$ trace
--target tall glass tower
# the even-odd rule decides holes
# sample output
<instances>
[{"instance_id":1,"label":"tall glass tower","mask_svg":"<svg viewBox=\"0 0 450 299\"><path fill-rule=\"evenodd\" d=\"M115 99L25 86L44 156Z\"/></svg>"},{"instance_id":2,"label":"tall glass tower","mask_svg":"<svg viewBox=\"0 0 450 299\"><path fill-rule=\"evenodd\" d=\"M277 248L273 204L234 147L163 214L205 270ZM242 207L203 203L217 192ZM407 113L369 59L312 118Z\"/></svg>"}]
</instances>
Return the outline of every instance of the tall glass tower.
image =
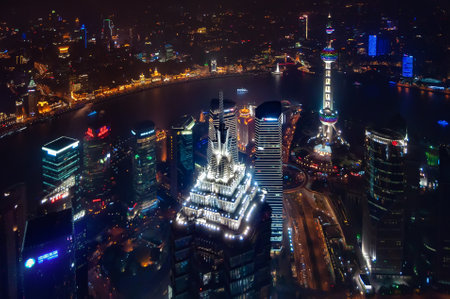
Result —
<instances>
[{"instance_id":1,"label":"tall glass tower","mask_svg":"<svg viewBox=\"0 0 450 299\"><path fill-rule=\"evenodd\" d=\"M172 125L170 135L170 148L169 153L171 172L170 170L171 184L171 191L172 195L175 199L191 185L193 179L194 169L194 150L193 129L195 125L195 121L192 116L185 115Z\"/></svg>"},{"instance_id":2,"label":"tall glass tower","mask_svg":"<svg viewBox=\"0 0 450 299\"><path fill-rule=\"evenodd\" d=\"M223 99L223 91L219 91L219 99L213 99L210 106L209 117L208 139L211 141L215 139L215 129L219 124L219 116L220 112L219 105L219 101L223 100L224 110L223 118L225 125L228 129L230 131L229 150L235 163L238 163L237 131L237 112L236 103L230 100ZM209 142L208 145L207 158L208 156L208 163L213 155L212 150L212 142Z\"/></svg>"},{"instance_id":3,"label":"tall glass tower","mask_svg":"<svg viewBox=\"0 0 450 299\"><path fill-rule=\"evenodd\" d=\"M208 164L197 178L196 182L189 195L184 201L173 225L172 242L172 256L171 287L175 298L269 298L271 281L270 270L270 208L265 202L265 195L255 182L244 164L235 163L229 150L230 132L224 122L223 101L221 97L219 104L219 123L215 130L215 138L211 140L212 156Z\"/></svg>"},{"instance_id":4,"label":"tall glass tower","mask_svg":"<svg viewBox=\"0 0 450 299\"><path fill-rule=\"evenodd\" d=\"M73 175L77 175L80 168L79 141L69 137L62 136L46 144L42 148L43 153L42 162L43 184L44 192L47 194L51 192L59 186L66 180Z\"/></svg>"},{"instance_id":5,"label":"tall glass tower","mask_svg":"<svg viewBox=\"0 0 450 299\"><path fill-rule=\"evenodd\" d=\"M155 126L152 121L145 121L137 124L131 131L134 140L133 144L132 167L132 171L134 195L134 199L132 203L139 205L139 210L144 210L150 206L156 199L156 137Z\"/></svg>"},{"instance_id":6,"label":"tall glass tower","mask_svg":"<svg viewBox=\"0 0 450 299\"><path fill-rule=\"evenodd\" d=\"M111 154L110 149L111 145L110 138L110 127L101 119L94 115L85 133L83 147L83 166L81 183L82 189L82 194L89 212L97 212L104 207L109 199L111 188Z\"/></svg>"},{"instance_id":7,"label":"tall glass tower","mask_svg":"<svg viewBox=\"0 0 450 299\"><path fill-rule=\"evenodd\" d=\"M404 245L405 201L406 171L407 137L389 129L373 130L373 129L366 130L365 170L368 186L368 202L363 221L363 253L373 273L382 274L399 275L402 269Z\"/></svg>"},{"instance_id":8,"label":"tall glass tower","mask_svg":"<svg viewBox=\"0 0 450 299\"><path fill-rule=\"evenodd\" d=\"M283 232L283 199L282 176L282 123L281 102L272 101L266 102L257 107L255 113L255 140L256 146L255 175L255 179L259 186L267 191L266 199L272 210L272 233L271 238L273 251L280 251Z\"/></svg>"}]
</instances>

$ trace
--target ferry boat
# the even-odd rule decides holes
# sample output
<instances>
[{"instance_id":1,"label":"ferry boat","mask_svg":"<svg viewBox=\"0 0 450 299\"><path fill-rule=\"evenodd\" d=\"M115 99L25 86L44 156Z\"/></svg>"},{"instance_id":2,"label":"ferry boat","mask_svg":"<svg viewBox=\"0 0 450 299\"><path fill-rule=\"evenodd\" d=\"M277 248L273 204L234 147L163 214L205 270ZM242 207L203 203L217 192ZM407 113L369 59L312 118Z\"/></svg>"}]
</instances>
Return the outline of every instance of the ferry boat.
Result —
<instances>
[{"instance_id":1,"label":"ferry boat","mask_svg":"<svg viewBox=\"0 0 450 299\"><path fill-rule=\"evenodd\" d=\"M245 88L237 88L236 90L237 94L244 94L248 93L248 90Z\"/></svg>"}]
</instances>

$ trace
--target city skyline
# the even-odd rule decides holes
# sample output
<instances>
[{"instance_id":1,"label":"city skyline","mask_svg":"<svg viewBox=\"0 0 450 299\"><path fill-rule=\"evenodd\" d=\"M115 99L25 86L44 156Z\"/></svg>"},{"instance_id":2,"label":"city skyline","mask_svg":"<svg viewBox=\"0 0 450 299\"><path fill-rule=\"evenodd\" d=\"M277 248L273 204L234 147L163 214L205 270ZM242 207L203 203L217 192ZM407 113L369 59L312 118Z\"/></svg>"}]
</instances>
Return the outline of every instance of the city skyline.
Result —
<instances>
[{"instance_id":1,"label":"city skyline","mask_svg":"<svg viewBox=\"0 0 450 299\"><path fill-rule=\"evenodd\" d=\"M391 295L445 298L450 292L449 222L446 216L450 195L448 185L450 95L448 49L448 10L442 0L433 0L428 6L346 1L342 3L303 2L261 3L232 1L221 4L197 0L184 4L134 0L128 3L56 3L44 2L36 10L19 14L17 4L0 4L0 176L0 298L70 297L77 298L356 298ZM36 4L24 1L30 9Z\"/></svg>"}]
</instances>

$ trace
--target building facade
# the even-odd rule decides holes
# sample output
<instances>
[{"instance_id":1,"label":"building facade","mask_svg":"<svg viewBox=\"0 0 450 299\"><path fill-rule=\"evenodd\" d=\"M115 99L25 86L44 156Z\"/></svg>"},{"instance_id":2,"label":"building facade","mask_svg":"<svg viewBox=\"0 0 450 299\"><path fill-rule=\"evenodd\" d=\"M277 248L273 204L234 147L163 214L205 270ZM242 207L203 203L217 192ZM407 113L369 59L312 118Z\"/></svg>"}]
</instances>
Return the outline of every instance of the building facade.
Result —
<instances>
[{"instance_id":1,"label":"building facade","mask_svg":"<svg viewBox=\"0 0 450 299\"><path fill-rule=\"evenodd\" d=\"M269 296L271 283L270 268L270 208L265 202L265 195L254 181L244 164L235 164L229 149L230 133L225 126L222 114L219 118L219 124L216 130L216 136L212 143L213 156L204 171L198 176L195 184L177 215L173 225L172 242L171 290L174 298L265 298Z\"/></svg>"},{"instance_id":2,"label":"building facade","mask_svg":"<svg viewBox=\"0 0 450 299\"><path fill-rule=\"evenodd\" d=\"M51 192L61 185L65 181L71 177L79 174L80 164L79 141L75 139L64 136L62 136L46 144L42 148L43 153L42 162L43 184L44 192L47 194Z\"/></svg>"},{"instance_id":3,"label":"building facade","mask_svg":"<svg viewBox=\"0 0 450 299\"><path fill-rule=\"evenodd\" d=\"M75 254L73 244L72 210L68 209L60 212L53 213L28 221L26 225L25 236L22 252L22 272L23 294L24 298L75 298L76 290L76 279Z\"/></svg>"},{"instance_id":4,"label":"building facade","mask_svg":"<svg viewBox=\"0 0 450 299\"><path fill-rule=\"evenodd\" d=\"M194 167L194 148L193 129L195 125L195 121L192 116L182 116L179 121L172 125L170 135L170 146L169 153L170 165L171 191L172 195L176 200L180 194L186 191L192 183L195 168Z\"/></svg>"},{"instance_id":5,"label":"building facade","mask_svg":"<svg viewBox=\"0 0 450 299\"><path fill-rule=\"evenodd\" d=\"M264 188L267 192L266 199L272 210L271 239L272 243L272 250L279 251L281 247L283 232L283 196L282 173L282 122L281 103L274 101L272 102L265 102L257 107L255 113L255 145L256 149L255 156L255 179L260 188Z\"/></svg>"},{"instance_id":6,"label":"building facade","mask_svg":"<svg viewBox=\"0 0 450 299\"><path fill-rule=\"evenodd\" d=\"M133 141L132 170L134 196L133 205L137 204L140 210L145 210L150 204L156 200L156 135L155 126L152 121L146 121L138 124L132 129Z\"/></svg>"},{"instance_id":7,"label":"building facade","mask_svg":"<svg viewBox=\"0 0 450 299\"><path fill-rule=\"evenodd\" d=\"M110 199L111 183L111 154L110 127L100 119L94 118L90 123L85 133L83 145L83 163L81 184L82 190L83 203L87 213L97 213L103 208Z\"/></svg>"},{"instance_id":8,"label":"building facade","mask_svg":"<svg viewBox=\"0 0 450 299\"><path fill-rule=\"evenodd\" d=\"M401 274L404 257L405 215L405 204L406 172L407 136L388 129L375 130L369 128L366 132L365 151L365 171L368 187L368 199L363 221L363 253L370 266L370 271L375 274L396 275Z\"/></svg>"}]
</instances>

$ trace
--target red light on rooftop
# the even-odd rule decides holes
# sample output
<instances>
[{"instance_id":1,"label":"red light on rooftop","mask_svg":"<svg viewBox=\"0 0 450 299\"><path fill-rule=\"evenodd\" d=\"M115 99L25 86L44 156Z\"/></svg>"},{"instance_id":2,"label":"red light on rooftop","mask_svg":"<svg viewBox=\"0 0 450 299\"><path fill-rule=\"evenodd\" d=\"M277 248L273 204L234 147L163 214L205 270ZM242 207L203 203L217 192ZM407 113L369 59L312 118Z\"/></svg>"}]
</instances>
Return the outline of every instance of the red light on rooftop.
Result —
<instances>
[{"instance_id":1,"label":"red light on rooftop","mask_svg":"<svg viewBox=\"0 0 450 299\"><path fill-rule=\"evenodd\" d=\"M98 199L93 199L92 202L100 202L101 200L101 198L96 198Z\"/></svg>"},{"instance_id":2,"label":"red light on rooftop","mask_svg":"<svg viewBox=\"0 0 450 299\"><path fill-rule=\"evenodd\" d=\"M395 146L399 145L398 144L398 142L394 140L393 142L392 140L392 145Z\"/></svg>"}]
</instances>

